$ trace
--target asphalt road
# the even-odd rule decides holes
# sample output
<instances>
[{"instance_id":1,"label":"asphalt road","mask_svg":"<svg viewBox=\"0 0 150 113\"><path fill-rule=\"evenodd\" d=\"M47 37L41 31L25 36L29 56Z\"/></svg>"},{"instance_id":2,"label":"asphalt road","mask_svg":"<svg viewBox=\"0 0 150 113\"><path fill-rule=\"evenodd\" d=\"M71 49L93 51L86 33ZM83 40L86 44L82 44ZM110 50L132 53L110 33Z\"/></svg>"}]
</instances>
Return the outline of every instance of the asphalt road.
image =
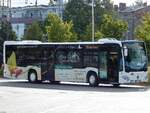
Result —
<instances>
[{"instance_id":1,"label":"asphalt road","mask_svg":"<svg viewBox=\"0 0 150 113\"><path fill-rule=\"evenodd\" d=\"M50 83L36 84L31 84L24 81L4 80L0 80L0 113L150 113L150 91L148 85L147 87L137 86L125 86L125 85L118 88L115 88L110 85L102 85L102 84L98 87L94 88L90 87L86 84L73 84L63 83L59 85L49 84Z\"/></svg>"}]
</instances>

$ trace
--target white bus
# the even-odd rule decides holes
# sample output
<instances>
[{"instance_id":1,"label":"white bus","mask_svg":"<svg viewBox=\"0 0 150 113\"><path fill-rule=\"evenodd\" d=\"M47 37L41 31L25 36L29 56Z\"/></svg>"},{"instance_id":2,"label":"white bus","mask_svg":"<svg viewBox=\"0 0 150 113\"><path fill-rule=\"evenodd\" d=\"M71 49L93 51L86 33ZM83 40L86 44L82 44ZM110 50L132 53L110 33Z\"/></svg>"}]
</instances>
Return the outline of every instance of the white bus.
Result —
<instances>
[{"instance_id":1,"label":"white bus","mask_svg":"<svg viewBox=\"0 0 150 113\"><path fill-rule=\"evenodd\" d=\"M148 62L146 48L144 42L135 40L120 41L113 39L102 39L97 42L77 42L55 43L45 43L38 41L8 41L4 42L4 49L3 53L4 53L3 57L4 61L4 77L16 79L26 79L30 82L33 83L41 81L49 80L51 83L63 81L64 82L77 82L88 83L92 86L96 86L100 83L112 84L116 86L123 84L131 84L144 82L148 82Z\"/></svg>"}]
</instances>

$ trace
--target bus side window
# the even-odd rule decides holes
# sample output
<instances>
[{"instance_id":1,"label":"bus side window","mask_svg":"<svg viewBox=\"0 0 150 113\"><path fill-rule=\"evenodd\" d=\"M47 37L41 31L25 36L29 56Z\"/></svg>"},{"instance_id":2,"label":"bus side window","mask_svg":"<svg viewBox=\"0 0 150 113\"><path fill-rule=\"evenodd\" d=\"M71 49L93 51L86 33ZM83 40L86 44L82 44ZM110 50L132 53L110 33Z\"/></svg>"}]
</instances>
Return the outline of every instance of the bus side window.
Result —
<instances>
[{"instance_id":1,"label":"bus side window","mask_svg":"<svg viewBox=\"0 0 150 113\"><path fill-rule=\"evenodd\" d=\"M64 50L60 50L56 52L56 60L57 64L65 64L67 61L67 54Z\"/></svg>"},{"instance_id":2,"label":"bus side window","mask_svg":"<svg viewBox=\"0 0 150 113\"><path fill-rule=\"evenodd\" d=\"M70 51L68 54L68 59L70 63L79 63L80 61L80 53L75 51Z\"/></svg>"},{"instance_id":3,"label":"bus side window","mask_svg":"<svg viewBox=\"0 0 150 113\"><path fill-rule=\"evenodd\" d=\"M81 58L82 60L81 51L71 50L73 51L69 51L67 57L68 63L74 67L81 67L82 66L82 62Z\"/></svg>"},{"instance_id":4,"label":"bus side window","mask_svg":"<svg viewBox=\"0 0 150 113\"><path fill-rule=\"evenodd\" d=\"M85 51L84 54L84 66L95 67L99 66L98 65L98 52L90 51Z\"/></svg>"}]
</instances>

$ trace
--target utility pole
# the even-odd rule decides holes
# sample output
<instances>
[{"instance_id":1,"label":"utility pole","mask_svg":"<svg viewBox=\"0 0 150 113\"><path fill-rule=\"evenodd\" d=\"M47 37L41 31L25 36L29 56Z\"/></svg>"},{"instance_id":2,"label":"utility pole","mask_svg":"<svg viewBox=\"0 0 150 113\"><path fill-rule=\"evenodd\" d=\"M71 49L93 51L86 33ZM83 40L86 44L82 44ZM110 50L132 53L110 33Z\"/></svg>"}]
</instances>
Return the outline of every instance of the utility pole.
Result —
<instances>
[{"instance_id":1,"label":"utility pole","mask_svg":"<svg viewBox=\"0 0 150 113\"><path fill-rule=\"evenodd\" d=\"M3 17L4 13L3 15L4 11L4 7L5 3L4 5L4 0L2 0L2 19Z\"/></svg>"},{"instance_id":2,"label":"utility pole","mask_svg":"<svg viewBox=\"0 0 150 113\"><path fill-rule=\"evenodd\" d=\"M37 0L35 2L35 6L37 6Z\"/></svg>"},{"instance_id":3,"label":"utility pole","mask_svg":"<svg viewBox=\"0 0 150 113\"><path fill-rule=\"evenodd\" d=\"M1 2L2 4L1 0L0 1L0 19L1 17L2 11L1 13L2 9L2 5Z\"/></svg>"},{"instance_id":4,"label":"utility pole","mask_svg":"<svg viewBox=\"0 0 150 113\"><path fill-rule=\"evenodd\" d=\"M94 0L92 0L92 42L94 42L94 33L95 35L94 26Z\"/></svg>"},{"instance_id":5,"label":"utility pole","mask_svg":"<svg viewBox=\"0 0 150 113\"><path fill-rule=\"evenodd\" d=\"M28 0L25 0L25 4L28 4Z\"/></svg>"},{"instance_id":6,"label":"utility pole","mask_svg":"<svg viewBox=\"0 0 150 113\"><path fill-rule=\"evenodd\" d=\"M61 10L62 6L61 8L62 3L61 5L61 0L58 0L59 13L61 19L62 19L62 15Z\"/></svg>"}]
</instances>

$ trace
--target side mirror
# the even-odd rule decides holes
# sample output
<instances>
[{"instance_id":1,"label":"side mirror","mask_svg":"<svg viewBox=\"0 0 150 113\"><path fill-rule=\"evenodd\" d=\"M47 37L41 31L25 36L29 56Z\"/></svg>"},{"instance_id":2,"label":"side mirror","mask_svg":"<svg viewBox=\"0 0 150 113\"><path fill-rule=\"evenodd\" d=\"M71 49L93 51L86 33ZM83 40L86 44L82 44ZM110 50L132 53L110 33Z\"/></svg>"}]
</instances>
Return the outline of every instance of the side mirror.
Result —
<instances>
[{"instance_id":1,"label":"side mirror","mask_svg":"<svg viewBox=\"0 0 150 113\"><path fill-rule=\"evenodd\" d=\"M124 56L127 57L128 55L128 50L126 46L123 47Z\"/></svg>"}]
</instances>

